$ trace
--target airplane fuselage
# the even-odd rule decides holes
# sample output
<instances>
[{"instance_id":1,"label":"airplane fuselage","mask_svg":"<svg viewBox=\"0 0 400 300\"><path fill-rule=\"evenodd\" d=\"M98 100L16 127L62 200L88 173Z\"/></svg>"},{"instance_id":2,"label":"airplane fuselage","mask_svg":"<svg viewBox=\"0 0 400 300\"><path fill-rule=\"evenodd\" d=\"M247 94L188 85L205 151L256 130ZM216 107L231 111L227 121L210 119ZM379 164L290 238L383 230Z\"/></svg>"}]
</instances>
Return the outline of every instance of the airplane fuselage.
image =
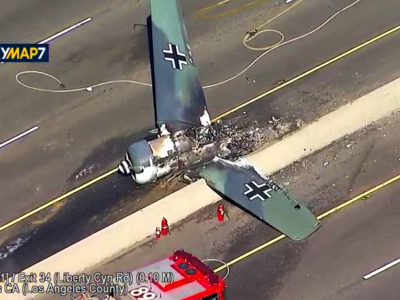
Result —
<instances>
[{"instance_id":1,"label":"airplane fuselage","mask_svg":"<svg viewBox=\"0 0 400 300\"><path fill-rule=\"evenodd\" d=\"M183 133L175 135L170 135L162 136L154 140L149 141L149 144L152 150L154 158L154 163L158 170L158 174L157 178L161 178L169 174L178 172L194 168L211 160L216 156L224 157L229 155L230 151L227 147L230 141L230 138L219 140L211 138L204 143L202 143L195 139L189 137ZM203 128L202 129L207 130L207 128Z\"/></svg>"},{"instance_id":2,"label":"airplane fuselage","mask_svg":"<svg viewBox=\"0 0 400 300\"><path fill-rule=\"evenodd\" d=\"M194 169L208 162L217 156L223 158L227 157L235 153L235 149L232 144L242 140L256 138L254 127L247 127L240 130L236 127L229 126L219 123L216 125L201 127L175 133L176 134L154 135L150 136L145 139L131 145L128 149L125 159L120 165L119 170L125 174L130 174L135 182L142 184L153 182L168 175L187 170ZM125 163L125 169L122 167Z\"/></svg>"}]
</instances>

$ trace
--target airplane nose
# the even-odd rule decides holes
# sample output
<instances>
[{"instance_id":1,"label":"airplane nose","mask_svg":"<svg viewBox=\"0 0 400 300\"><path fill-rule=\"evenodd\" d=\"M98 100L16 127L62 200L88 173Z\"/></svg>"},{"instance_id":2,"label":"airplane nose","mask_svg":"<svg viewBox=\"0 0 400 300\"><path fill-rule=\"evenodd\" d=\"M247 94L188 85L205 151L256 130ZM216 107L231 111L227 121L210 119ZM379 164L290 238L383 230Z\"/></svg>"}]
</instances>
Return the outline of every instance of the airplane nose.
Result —
<instances>
[{"instance_id":1,"label":"airplane nose","mask_svg":"<svg viewBox=\"0 0 400 300\"><path fill-rule=\"evenodd\" d=\"M129 175L131 172L131 170L130 170L128 162L127 163L124 159L123 162L122 160L118 167L119 172L124 175Z\"/></svg>"}]
</instances>

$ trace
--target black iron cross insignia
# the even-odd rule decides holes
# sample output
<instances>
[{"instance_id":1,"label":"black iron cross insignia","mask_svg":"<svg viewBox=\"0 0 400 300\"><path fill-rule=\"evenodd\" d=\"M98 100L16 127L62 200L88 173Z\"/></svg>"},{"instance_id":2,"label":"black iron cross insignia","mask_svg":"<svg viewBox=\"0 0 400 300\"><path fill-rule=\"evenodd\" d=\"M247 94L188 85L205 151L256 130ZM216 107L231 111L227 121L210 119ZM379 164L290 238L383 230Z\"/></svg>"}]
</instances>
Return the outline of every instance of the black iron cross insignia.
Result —
<instances>
[{"instance_id":1,"label":"black iron cross insignia","mask_svg":"<svg viewBox=\"0 0 400 300\"><path fill-rule=\"evenodd\" d=\"M245 196L248 197L251 201L257 198L262 201L264 201L272 196L268 193L272 191L272 189L268 187L266 183L258 184L254 181L250 182L245 184L245 186L247 189L244 193Z\"/></svg>"},{"instance_id":2,"label":"black iron cross insignia","mask_svg":"<svg viewBox=\"0 0 400 300\"><path fill-rule=\"evenodd\" d=\"M169 49L163 50L164 55L164 59L171 62L172 64L173 69L176 69L183 70L183 65L187 65L188 63L185 53L180 52L179 47L179 46L174 44L170 44L168 45Z\"/></svg>"}]
</instances>

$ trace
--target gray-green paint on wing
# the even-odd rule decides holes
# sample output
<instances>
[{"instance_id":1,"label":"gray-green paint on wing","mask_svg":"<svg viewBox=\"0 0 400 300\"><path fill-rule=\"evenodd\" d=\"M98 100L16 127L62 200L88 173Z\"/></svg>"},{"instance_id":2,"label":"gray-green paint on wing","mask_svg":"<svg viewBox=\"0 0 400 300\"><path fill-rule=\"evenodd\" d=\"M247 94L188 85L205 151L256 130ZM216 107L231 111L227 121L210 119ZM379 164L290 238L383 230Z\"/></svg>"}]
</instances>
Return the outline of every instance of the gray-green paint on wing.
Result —
<instances>
[{"instance_id":1,"label":"gray-green paint on wing","mask_svg":"<svg viewBox=\"0 0 400 300\"><path fill-rule=\"evenodd\" d=\"M216 158L200 170L200 176L204 178L208 185L226 196L241 207L258 217L293 240L303 240L312 234L320 227L320 223L307 207L298 201L288 193L277 185L274 181L263 176L257 172L253 166L243 159L236 162L231 162L220 158Z\"/></svg>"},{"instance_id":2,"label":"gray-green paint on wing","mask_svg":"<svg viewBox=\"0 0 400 300\"><path fill-rule=\"evenodd\" d=\"M181 8L177 0L151 0L151 19L153 62L154 85L157 123L160 127L163 123L172 134L178 131L200 126L200 117L203 115L206 108L206 103L203 89L200 82L198 70L194 63L188 42L188 38Z\"/></svg>"}]
</instances>

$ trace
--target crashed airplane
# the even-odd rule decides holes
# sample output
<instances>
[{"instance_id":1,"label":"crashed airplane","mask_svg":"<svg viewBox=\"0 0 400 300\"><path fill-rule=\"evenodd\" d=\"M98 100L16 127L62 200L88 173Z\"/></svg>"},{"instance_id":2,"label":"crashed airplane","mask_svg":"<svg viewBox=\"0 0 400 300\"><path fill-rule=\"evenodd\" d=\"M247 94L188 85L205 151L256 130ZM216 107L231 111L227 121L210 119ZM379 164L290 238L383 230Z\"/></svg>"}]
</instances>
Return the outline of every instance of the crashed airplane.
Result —
<instances>
[{"instance_id":1,"label":"crashed airplane","mask_svg":"<svg viewBox=\"0 0 400 300\"><path fill-rule=\"evenodd\" d=\"M149 24L149 33L151 37L151 56L153 91L155 105L157 128L146 139L136 142L129 146L125 158L118 167L120 173L131 177L137 184L147 184L175 174L197 169L199 177L204 178L209 186L223 194L241 207L278 230L293 240L303 240L320 228L320 223L305 205L300 203L272 180L260 174L256 169L243 159L230 161L234 158L244 154L245 143L255 145L262 134L259 129L251 124L239 126L218 121L212 124L208 111L204 93L188 42L188 38L180 5L177 0L151 0L151 16Z\"/></svg>"}]
</instances>

